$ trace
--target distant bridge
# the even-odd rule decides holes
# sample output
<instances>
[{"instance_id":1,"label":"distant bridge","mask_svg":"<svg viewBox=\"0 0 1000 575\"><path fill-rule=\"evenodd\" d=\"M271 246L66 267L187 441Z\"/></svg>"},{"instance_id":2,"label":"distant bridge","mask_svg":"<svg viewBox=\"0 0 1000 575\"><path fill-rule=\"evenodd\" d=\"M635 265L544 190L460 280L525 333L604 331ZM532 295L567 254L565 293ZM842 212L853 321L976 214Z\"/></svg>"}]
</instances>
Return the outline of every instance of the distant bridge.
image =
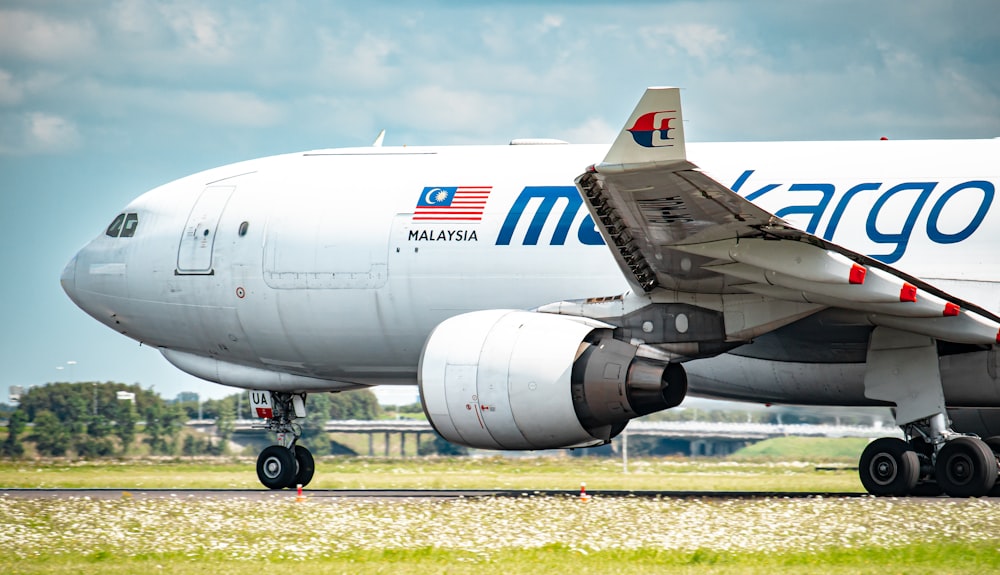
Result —
<instances>
[{"instance_id":1,"label":"distant bridge","mask_svg":"<svg viewBox=\"0 0 1000 575\"><path fill-rule=\"evenodd\" d=\"M689 450L692 455L713 455L729 453L746 444L776 437L792 436L840 438L845 437L875 438L889 436L903 436L897 427L794 424L733 423L692 421L646 421L638 420L630 422L623 436L634 437L657 437L689 442ZM431 425L426 420L399 419L395 420L329 420L324 427L328 433L368 434L369 455L375 455L375 435L384 434L384 454L389 455L390 435L398 434L400 438L400 454L406 456L406 435L414 435L418 446L422 434L435 434ZM263 433L259 420L244 420L235 421L235 432L240 435ZM215 420L189 420L187 426L214 434Z\"/></svg>"}]
</instances>

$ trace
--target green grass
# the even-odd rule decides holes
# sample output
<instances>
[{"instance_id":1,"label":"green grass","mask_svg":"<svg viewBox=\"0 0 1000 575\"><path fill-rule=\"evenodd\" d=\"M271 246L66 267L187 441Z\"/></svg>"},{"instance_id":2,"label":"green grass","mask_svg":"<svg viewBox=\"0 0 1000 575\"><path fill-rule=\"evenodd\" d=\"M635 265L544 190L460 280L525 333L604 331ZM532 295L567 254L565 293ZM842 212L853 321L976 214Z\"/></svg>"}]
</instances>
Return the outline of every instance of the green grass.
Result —
<instances>
[{"instance_id":1,"label":"green grass","mask_svg":"<svg viewBox=\"0 0 1000 575\"><path fill-rule=\"evenodd\" d=\"M995 526L1000 504L989 500L902 500L869 498L755 499L750 500L601 498L583 504L572 497L479 498L447 501L367 501L321 498L299 503L288 497L265 500L214 498L24 499L0 497L0 565L5 573L227 573L285 571L305 574L320 573L543 573L985 573L1000 573L1000 537Z\"/></svg>"},{"instance_id":2,"label":"green grass","mask_svg":"<svg viewBox=\"0 0 1000 575\"><path fill-rule=\"evenodd\" d=\"M431 573L495 573L499 570L508 575L552 574L669 573L707 575L723 573L770 574L922 574L936 572L955 574L977 574L996 573L1000 568L997 550L977 546L941 543L932 545L916 545L890 549L872 546L848 551L836 550L817 553L800 552L769 555L753 553L734 554L705 551L675 552L656 550L609 551L584 554L565 546L552 546L538 549L495 552L486 557L468 552L434 549L370 551L358 551L289 564L277 561L262 564L208 557L194 558L180 554L167 554L139 559L119 559L99 552L85 557L57 557L7 563L3 567L8 574L73 574L95 572L110 575L150 572L167 575L183 575L205 573L259 573L269 569L289 568L299 575L338 573L364 573L394 575L417 575Z\"/></svg>"},{"instance_id":3,"label":"green grass","mask_svg":"<svg viewBox=\"0 0 1000 575\"><path fill-rule=\"evenodd\" d=\"M620 460L589 457L561 457L506 458L502 457L393 459L342 457L319 458L312 489L475 489L576 490L584 481L590 490L779 491L863 492L856 470L816 471L817 462L802 461L782 462L764 458L731 460L670 458L663 459L647 458L630 461L628 473L624 473ZM99 460L89 461L0 461L0 488L64 487L69 488L259 488L253 457L236 458Z\"/></svg>"},{"instance_id":4,"label":"green grass","mask_svg":"<svg viewBox=\"0 0 1000 575\"><path fill-rule=\"evenodd\" d=\"M861 453L870 440L863 438L834 438L812 437L780 437L766 440L747 446L734 453L735 458L758 457L766 457L786 460L797 459L813 461L831 461L848 460L856 464Z\"/></svg>"},{"instance_id":5,"label":"green grass","mask_svg":"<svg viewBox=\"0 0 1000 575\"><path fill-rule=\"evenodd\" d=\"M576 490L584 480L595 499L585 504L572 497L471 498L448 501L370 501L314 496L299 504L291 493L258 500L224 497L147 499L125 493L112 499L62 499L0 497L0 572L7 574L70 573L124 574L144 572L161 574L294 572L303 575L324 573L451 574L479 573L584 575L603 573L755 574L952 573L1000 573L1000 503L988 499L915 501L878 498L655 499L602 497L602 489L799 491L862 491L855 470L816 471L816 465L856 463L852 449L783 438L770 443L791 460L743 453L728 459L634 458L625 474L620 460L585 457L402 459L332 457L319 459L315 488L495 488ZM145 457L125 460L0 462L0 487L120 487L123 491L148 487L258 487L252 458L165 459Z\"/></svg>"}]
</instances>

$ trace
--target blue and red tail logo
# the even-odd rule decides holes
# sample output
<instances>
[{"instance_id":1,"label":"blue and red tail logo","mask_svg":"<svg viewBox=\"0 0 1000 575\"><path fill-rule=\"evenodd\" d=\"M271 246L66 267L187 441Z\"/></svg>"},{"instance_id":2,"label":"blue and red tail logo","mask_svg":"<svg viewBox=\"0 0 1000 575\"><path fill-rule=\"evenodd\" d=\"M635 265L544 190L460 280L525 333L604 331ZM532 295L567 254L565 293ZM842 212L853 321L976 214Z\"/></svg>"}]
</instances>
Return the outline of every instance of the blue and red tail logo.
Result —
<instances>
[{"instance_id":1,"label":"blue and red tail logo","mask_svg":"<svg viewBox=\"0 0 1000 575\"><path fill-rule=\"evenodd\" d=\"M648 148L673 146L673 139L669 133L676 128L670 125L672 121L677 120L677 110L651 112L644 114L638 118L633 126L628 130L637 144Z\"/></svg>"}]
</instances>

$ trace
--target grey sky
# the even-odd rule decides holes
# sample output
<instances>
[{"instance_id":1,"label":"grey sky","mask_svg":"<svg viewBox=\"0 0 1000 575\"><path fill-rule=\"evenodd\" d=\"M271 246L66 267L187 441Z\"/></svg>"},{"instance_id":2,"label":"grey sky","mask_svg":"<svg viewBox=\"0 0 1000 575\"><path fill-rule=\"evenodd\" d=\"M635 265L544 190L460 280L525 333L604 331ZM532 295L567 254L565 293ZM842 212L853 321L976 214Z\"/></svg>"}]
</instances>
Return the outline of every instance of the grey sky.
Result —
<instances>
[{"instance_id":1,"label":"grey sky","mask_svg":"<svg viewBox=\"0 0 1000 575\"><path fill-rule=\"evenodd\" d=\"M187 388L220 397L231 389L197 382L173 369L156 353L108 330L78 311L59 289L58 273L76 249L100 232L125 203L149 188L199 170L247 158L306 149L369 144L382 127L388 130L386 145L502 143L516 137L554 137L582 143L609 142L646 85L676 85L684 88L687 137L693 141L1000 137L1000 11L993 1L785 2L388 2L40 1L3 1L0 5L0 219L8 242L0 254L2 327L0 401L7 387L65 379L137 381L170 397Z\"/></svg>"}]
</instances>

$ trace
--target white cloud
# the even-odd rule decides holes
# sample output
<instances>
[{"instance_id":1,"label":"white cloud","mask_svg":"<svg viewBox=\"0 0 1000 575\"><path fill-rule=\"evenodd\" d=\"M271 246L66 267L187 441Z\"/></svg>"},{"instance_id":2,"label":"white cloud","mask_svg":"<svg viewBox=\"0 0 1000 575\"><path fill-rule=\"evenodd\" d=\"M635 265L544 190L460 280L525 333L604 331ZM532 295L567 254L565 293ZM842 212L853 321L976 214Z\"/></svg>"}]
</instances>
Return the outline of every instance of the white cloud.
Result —
<instances>
[{"instance_id":1,"label":"white cloud","mask_svg":"<svg viewBox=\"0 0 1000 575\"><path fill-rule=\"evenodd\" d=\"M225 27L220 20L219 15L197 3L174 3L166 5L161 8L162 13L179 40L183 43L184 48L191 51L200 56L221 60L225 60L231 56L230 41L225 32Z\"/></svg>"},{"instance_id":2,"label":"white cloud","mask_svg":"<svg viewBox=\"0 0 1000 575\"><path fill-rule=\"evenodd\" d=\"M83 140L75 123L60 116L39 112L32 112L25 114L0 116L0 155L16 155L53 154L66 152L78 148Z\"/></svg>"},{"instance_id":3,"label":"white cloud","mask_svg":"<svg viewBox=\"0 0 1000 575\"><path fill-rule=\"evenodd\" d=\"M540 27L541 32L543 33L562 27L564 21L564 17L558 15L548 14L543 17Z\"/></svg>"},{"instance_id":4,"label":"white cloud","mask_svg":"<svg viewBox=\"0 0 1000 575\"><path fill-rule=\"evenodd\" d=\"M110 14L109 20L115 29L132 34L144 35L152 33L155 27L151 15L155 13L148 2L141 0L123 0L116 3Z\"/></svg>"},{"instance_id":5,"label":"white cloud","mask_svg":"<svg viewBox=\"0 0 1000 575\"><path fill-rule=\"evenodd\" d=\"M154 125L158 122L166 122L172 125L197 126L200 132L202 126L255 127L275 126L285 118L285 109L281 104L273 103L253 93L236 91L192 90L183 89L167 90L157 88L108 85L92 82L81 89L81 96L93 102L93 109L109 122L115 122L119 117L130 118L145 118L142 124L146 126Z\"/></svg>"},{"instance_id":6,"label":"white cloud","mask_svg":"<svg viewBox=\"0 0 1000 575\"><path fill-rule=\"evenodd\" d=\"M253 94L236 92L182 92L168 95L160 100L161 105L167 107L179 116L204 122L212 125L261 127L275 125L283 118L283 112L280 106L266 101Z\"/></svg>"},{"instance_id":7,"label":"white cloud","mask_svg":"<svg viewBox=\"0 0 1000 575\"><path fill-rule=\"evenodd\" d=\"M23 88L15 82L12 74L6 70L0 68L0 105L10 106L21 102L23 97Z\"/></svg>"},{"instance_id":8,"label":"white cloud","mask_svg":"<svg viewBox=\"0 0 1000 575\"><path fill-rule=\"evenodd\" d=\"M446 132L468 136L496 130L498 126L509 124L514 119L510 113L510 102L502 95L485 93L472 90L454 89L436 85L425 85L416 88L405 96L397 111L402 113L397 120L409 127L432 132Z\"/></svg>"},{"instance_id":9,"label":"white cloud","mask_svg":"<svg viewBox=\"0 0 1000 575\"><path fill-rule=\"evenodd\" d=\"M388 38L367 32L354 36L347 31L336 32L324 29L318 32L318 37L321 47L321 57L318 69L320 77L314 79L320 82L330 79L337 81L336 89L343 91L355 92L359 89L383 88L393 75L393 69L388 60L396 53L396 44Z\"/></svg>"},{"instance_id":10,"label":"white cloud","mask_svg":"<svg viewBox=\"0 0 1000 575\"><path fill-rule=\"evenodd\" d=\"M887 72L894 74L906 74L919 73L923 66L918 55L910 50L878 38L875 42L875 46L881 60L880 64Z\"/></svg>"},{"instance_id":11,"label":"white cloud","mask_svg":"<svg viewBox=\"0 0 1000 575\"><path fill-rule=\"evenodd\" d=\"M687 54L699 60L706 60L724 53L727 46L728 36L716 26L695 23L671 26L666 32L668 37Z\"/></svg>"},{"instance_id":12,"label":"white cloud","mask_svg":"<svg viewBox=\"0 0 1000 575\"><path fill-rule=\"evenodd\" d=\"M611 144L621 128L613 126L603 119L598 117L591 117L586 119L583 123L577 126L557 133L559 138L574 144ZM625 118L621 120L624 122Z\"/></svg>"},{"instance_id":13,"label":"white cloud","mask_svg":"<svg viewBox=\"0 0 1000 575\"><path fill-rule=\"evenodd\" d=\"M80 135L75 124L67 119L58 116L42 113L31 113L27 119L29 144L42 151L60 151L76 147L80 141Z\"/></svg>"},{"instance_id":14,"label":"white cloud","mask_svg":"<svg viewBox=\"0 0 1000 575\"><path fill-rule=\"evenodd\" d=\"M587 4L572 12L523 3L442 8L432 5L407 11L370 5L271 3L236 6L212 0L122 0L103 10L21 2L26 8L0 11L0 109L22 116L35 111L71 121L79 133L142 133L146 127L171 122L171 133L201 133L205 125L254 129L279 125L289 141L368 141L383 126L411 143L498 142L521 136L560 137L576 142L608 142L645 85L670 84L683 86L693 140L864 137L887 126L906 126L913 135L940 133L927 122L939 122L945 135L986 133L998 116L995 41L979 33L973 69L945 44L969 26L936 9L935 35L920 34L920 17L903 19L904 30L875 35L876 26L863 15L818 5L814 15L792 14L775 2L749 8L727 2L600 5ZM868 11L873 19L893 10L881 6ZM928 109L942 111L940 118L927 120Z\"/></svg>"},{"instance_id":15,"label":"white cloud","mask_svg":"<svg viewBox=\"0 0 1000 575\"><path fill-rule=\"evenodd\" d=\"M51 16L19 10L0 10L0 54L19 57L29 61L79 60L88 56L94 48L96 36L93 26L88 20L72 21L63 21Z\"/></svg>"}]
</instances>

